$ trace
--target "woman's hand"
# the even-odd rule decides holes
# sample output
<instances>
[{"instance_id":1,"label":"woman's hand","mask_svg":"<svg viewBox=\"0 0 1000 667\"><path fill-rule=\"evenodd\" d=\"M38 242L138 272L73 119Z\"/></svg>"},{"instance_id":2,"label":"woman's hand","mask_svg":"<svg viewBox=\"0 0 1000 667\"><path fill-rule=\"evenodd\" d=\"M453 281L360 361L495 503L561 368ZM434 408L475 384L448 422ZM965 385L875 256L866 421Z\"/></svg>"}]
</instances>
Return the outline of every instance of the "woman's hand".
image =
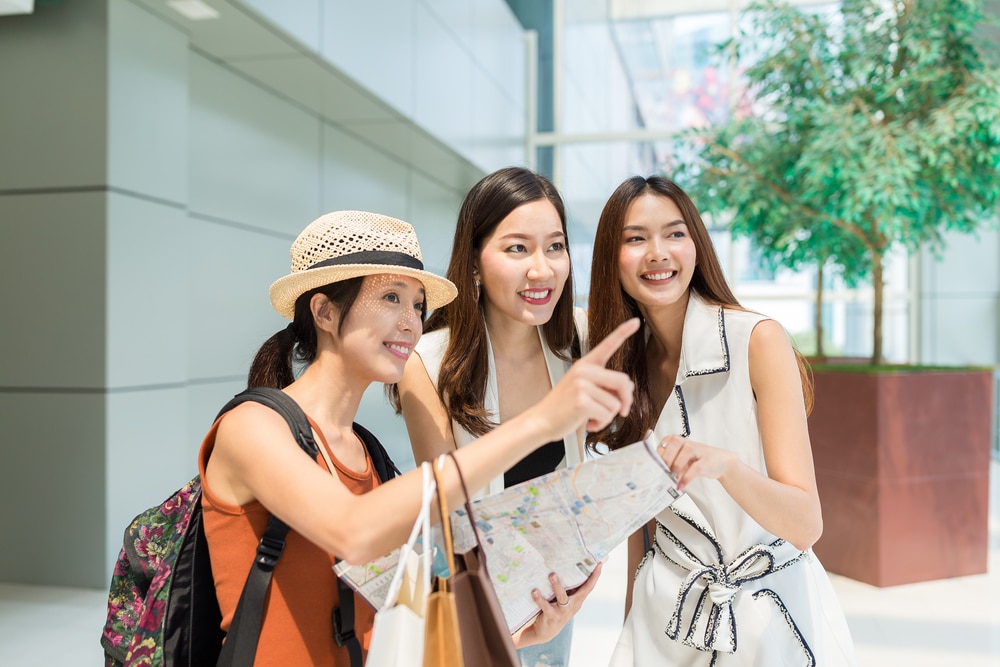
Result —
<instances>
[{"instance_id":1,"label":"woman's hand","mask_svg":"<svg viewBox=\"0 0 1000 667\"><path fill-rule=\"evenodd\" d=\"M719 479L730 469L735 460L731 452L687 439L677 435L672 435L662 439L656 450L675 476L678 490L682 492L689 482L698 477L709 479Z\"/></svg>"},{"instance_id":2,"label":"woman's hand","mask_svg":"<svg viewBox=\"0 0 1000 667\"><path fill-rule=\"evenodd\" d=\"M587 580L570 595L562 585L557 575L553 573L548 577L556 598L551 602L547 601L537 589L532 590L532 598L542 612L529 624L514 635L514 643L519 648L546 642L554 638L580 609L584 601L594 588L602 568L602 562L598 564Z\"/></svg>"}]
</instances>

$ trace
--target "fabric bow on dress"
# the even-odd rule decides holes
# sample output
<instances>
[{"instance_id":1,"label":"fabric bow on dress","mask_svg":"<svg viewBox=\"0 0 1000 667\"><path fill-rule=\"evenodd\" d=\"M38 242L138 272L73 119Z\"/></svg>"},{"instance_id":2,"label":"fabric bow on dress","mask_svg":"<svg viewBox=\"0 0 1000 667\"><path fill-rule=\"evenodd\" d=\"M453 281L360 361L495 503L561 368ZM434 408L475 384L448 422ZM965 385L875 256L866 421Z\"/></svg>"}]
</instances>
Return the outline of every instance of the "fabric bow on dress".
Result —
<instances>
[{"instance_id":1,"label":"fabric bow on dress","mask_svg":"<svg viewBox=\"0 0 1000 667\"><path fill-rule=\"evenodd\" d=\"M688 572L678 591L675 609L665 629L666 636L703 651L736 652L738 619L734 611L735 600L745 584L762 579L796 563L807 554L781 539L768 544L754 545L729 562L724 562L721 546L705 521L699 521L700 510L687 499L683 498L670 509L692 529L685 536L697 535L711 543L716 559L702 559L670 529L658 522L657 537L669 540L674 546L668 555L660 544L656 545L657 554ZM751 593L755 600L763 596L778 605L798 643L812 656L801 635L777 594L766 588L758 588Z\"/></svg>"}]
</instances>

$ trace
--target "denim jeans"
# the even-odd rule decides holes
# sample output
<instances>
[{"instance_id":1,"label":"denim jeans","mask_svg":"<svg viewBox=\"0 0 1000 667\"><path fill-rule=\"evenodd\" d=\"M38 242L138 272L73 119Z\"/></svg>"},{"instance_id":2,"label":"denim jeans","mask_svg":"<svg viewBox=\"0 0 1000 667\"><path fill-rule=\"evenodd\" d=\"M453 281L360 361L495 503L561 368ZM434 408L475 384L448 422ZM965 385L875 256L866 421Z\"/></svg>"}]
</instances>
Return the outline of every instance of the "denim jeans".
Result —
<instances>
[{"instance_id":1,"label":"denim jeans","mask_svg":"<svg viewBox=\"0 0 1000 667\"><path fill-rule=\"evenodd\" d=\"M573 619L570 619L562 631L548 642L530 646L517 650L523 667L568 667L572 638Z\"/></svg>"}]
</instances>

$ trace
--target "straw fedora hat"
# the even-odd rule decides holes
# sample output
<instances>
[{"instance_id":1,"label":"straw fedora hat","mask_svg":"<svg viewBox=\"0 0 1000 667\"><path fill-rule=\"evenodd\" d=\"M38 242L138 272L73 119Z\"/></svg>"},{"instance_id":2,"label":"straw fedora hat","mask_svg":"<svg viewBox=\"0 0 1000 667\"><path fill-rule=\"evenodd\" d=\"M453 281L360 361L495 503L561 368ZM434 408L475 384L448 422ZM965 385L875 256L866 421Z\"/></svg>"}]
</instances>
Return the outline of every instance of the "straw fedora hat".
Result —
<instances>
[{"instance_id":1,"label":"straw fedora hat","mask_svg":"<svg viewBox=\"0 0 1000 667\"><path fill-rule=\"evenodd\" d=\"M295 303L299 296L313 289L350 278L387 273L413 277L423 283L428 310L437 308L453 300L458 290L449 280L423 270L422 256L414 229L409 223L384 215L360 211L337 211L322 216L307 226L291 245L291 273L275 281L270 288L270 300L277 312L287 319L293 319Z\"/></svg>"}]
</instances>

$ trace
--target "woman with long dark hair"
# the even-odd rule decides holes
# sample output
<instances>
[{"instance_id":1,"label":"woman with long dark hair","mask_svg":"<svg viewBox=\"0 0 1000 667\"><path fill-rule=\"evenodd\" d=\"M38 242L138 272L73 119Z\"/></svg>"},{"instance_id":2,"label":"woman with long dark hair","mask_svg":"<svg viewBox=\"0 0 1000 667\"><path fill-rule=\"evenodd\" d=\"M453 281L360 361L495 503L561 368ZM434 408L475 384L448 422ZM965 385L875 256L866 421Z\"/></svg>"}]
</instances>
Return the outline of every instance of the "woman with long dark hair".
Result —
<instances>
[{"instance_id":1,"label":"woman with long dark hair","mask_svg":"<svg viewBox=\"0 0 1000 667\"><path fill-rule=\"evenodd\" d=\"M741 307L727 284L707 230L694 204L679 186L663 177L632 177L619 186L603 208L595 240L589 308L591 342L604 341L617 323L634 316L644 323L644 334L631 337L613 356L608 367L628 373L637 385L633 411L588 434L588 443L616 449L653 433L684 495L629 539L629 572L625 624L611 663L616 667L662 664L689 666L854 665L856 660L846 621L823 568L810 549L823 530L806 420L812 390L803 363L779 323Z\"/></svg>"},{"instance_id":2,"label":"woman with long dark hair","mask_svg":"<svg viewBox=\"0 0 1000 667\"><path fill-rule=\"evenodd\" d=\"M326 214L309 225L292 244L292 272L271 285L272 306L292 323L271 337L259 351L250 370L249 385L282 388L308 415L322 456L304 456L281 415L256 403L243 403L220 418L205 438L198 461L203 484L203 518L224 629L228 628L268 516L276 515L291 528L267 598L255 665L349 665L347 651L334 640L330 611L339 603L332 558L361 564L389 552L406 540L421 504L422 482L418 470L384 482L377 477L362 438L371 437L353 423L362 395L371 382L396 383L422 332L425 309L443 306L456 296L453 283L423 270L419 245L410 224L385 216L355 210ZM623 374L605 370L601 362L635 328L632 322L586 358L535 407L459 452L443 471L442 483L450 503L457 503L464 497L454 465L459 465L469 489L478 489L542 444L590 421L592 429L629 409L632 385ZM357 601L354 632L366 650L373 619L370 608ZM539 622L521 640L526 643L548 640L546 622Z\"/></svg>"},{"instance_id":3,"label":"woman with long dark hair","mask_svg":"<svg viewBox=\"0 0 1000 667\"><path fill-rule=\"evenodd\" d=\"M459 211L447 278L460 287L457 299L434 312L399 385L400 400L416 461L432 460L443 452L461 448L533 407L568 370L574 356L578 357L586 334L586 315L574 305L565 209L559 193L547 178L522 167L507 167L487 175L469 191ZM528 455L490 482L488 491L491 495L505 488L582 461L582 433L568 432ZM572 638L571 618L595 584L599 569L584 586L569 597L559 591L545 606L553 617L564 618L567 626L552 641L519 651L524 665L567 666Z\"/></svg>"}]
</instances>

